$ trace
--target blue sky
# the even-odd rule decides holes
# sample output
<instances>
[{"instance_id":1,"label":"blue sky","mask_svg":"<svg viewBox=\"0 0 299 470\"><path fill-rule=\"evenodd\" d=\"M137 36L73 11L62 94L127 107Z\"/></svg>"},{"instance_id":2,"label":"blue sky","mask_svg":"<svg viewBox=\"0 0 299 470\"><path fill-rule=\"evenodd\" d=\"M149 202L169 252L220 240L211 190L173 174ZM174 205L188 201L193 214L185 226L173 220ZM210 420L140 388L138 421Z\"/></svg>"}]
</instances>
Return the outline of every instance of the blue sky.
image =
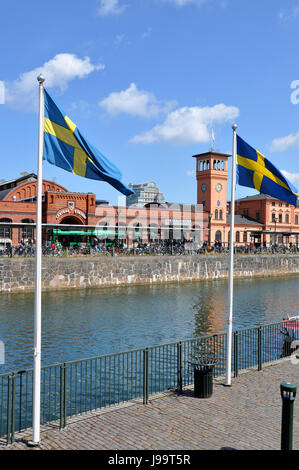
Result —
<instances>
[{"instance_id":1,"label":"blue sky","mask_svg":"<svg viewBox=\"0 0 299 470\"><path fill-rule=\"evenodd\" d=\"M0 179L11 179L26 171L37 171L37 75L42 71L46 78L45 87L90 141L120 168L125 184L155 180L168 201L196 203L195 161L191 155L209 150L211 129L215 129L215 149L225 153L232 150L232 122L237 122L239 135L265 155L299 188L299 121L299 69L298 65L299 23L299 2L294 0L120 0L53 1L46 3L35 0L20 1L0 0L1 11L0 50L1 58L0 81L0 103L4 101L2 92L5 87L5 102L0 105L1 138L0 153L2 162ZM120 194L106 183L89 180L68 173L44 162L44 178L56 181L72 191L93 192L100 198L116 203ZM251 189L237 187L237 198L254 193Z\"/></svg>"}]
</instances>

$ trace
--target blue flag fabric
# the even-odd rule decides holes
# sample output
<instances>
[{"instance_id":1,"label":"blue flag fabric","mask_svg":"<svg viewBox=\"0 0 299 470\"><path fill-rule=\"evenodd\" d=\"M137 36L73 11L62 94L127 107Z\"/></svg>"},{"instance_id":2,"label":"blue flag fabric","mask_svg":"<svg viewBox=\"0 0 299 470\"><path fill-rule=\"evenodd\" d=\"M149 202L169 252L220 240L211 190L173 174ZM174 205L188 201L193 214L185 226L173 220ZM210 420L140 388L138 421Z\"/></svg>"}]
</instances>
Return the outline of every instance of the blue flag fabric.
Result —
<instances>
[{"instance_id":1,"label":"blue flag fabric","mask_svg":"<svg viewBox=\"0 0 299 470\"><path fill-rule=\"evenodd\" d=\"M77 127L57 105L45 89L44 92L45 105L44 128L44 160L65 170L86 178L105 181L123 194L127 196L135 193L131 189L121 182L121 173L118 168L105 157L102 153L89 143L81 133Z\"/></svg>"},{"instance_id":2,"label":"blue flag fabric","mask_svg":"<svg viewBox=\"0 0 299 470\"><path fill-rule=\"evenodd\" d=\"M276 167L266 158L237 135L237 184L255 189L261 193L266 194L296 206L297 202L298 191Z\"/></svg>"}]
</instances>

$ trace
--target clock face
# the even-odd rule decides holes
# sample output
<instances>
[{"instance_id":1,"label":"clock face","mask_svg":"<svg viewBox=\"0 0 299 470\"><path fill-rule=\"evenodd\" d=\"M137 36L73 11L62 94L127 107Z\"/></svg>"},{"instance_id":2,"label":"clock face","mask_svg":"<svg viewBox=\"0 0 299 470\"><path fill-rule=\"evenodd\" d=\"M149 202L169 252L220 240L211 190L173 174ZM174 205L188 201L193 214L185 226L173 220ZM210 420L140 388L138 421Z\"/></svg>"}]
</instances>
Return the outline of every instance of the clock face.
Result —
<instances>
[{"instance_id":1,"label":"clock face","mask_svg":"<svg viewBox=\"0 0 299 470\"><path fill-rule=\"evenodd\" d=\"M206 184L202 184L201 188L203 192L205 192L207 188Z\"/></svg>"},{"instance_id":2,"label":"clock face","mask_svg":"<svg viewBox=\"0 0 299 470\"><path fill-rule=\"evenodd\" d=\"M219 193L221 191L222 187L222 186L219 182L216 186L216 189Z\"/></svg>"}]
</instances>

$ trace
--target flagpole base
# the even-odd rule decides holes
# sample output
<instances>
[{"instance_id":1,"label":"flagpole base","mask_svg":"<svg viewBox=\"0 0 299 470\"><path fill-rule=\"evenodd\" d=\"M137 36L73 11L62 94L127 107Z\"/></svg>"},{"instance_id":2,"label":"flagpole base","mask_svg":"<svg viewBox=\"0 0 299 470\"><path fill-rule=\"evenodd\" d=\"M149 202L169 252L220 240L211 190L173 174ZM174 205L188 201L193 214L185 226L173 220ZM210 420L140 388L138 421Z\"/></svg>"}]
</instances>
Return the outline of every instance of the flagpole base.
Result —
<instances>
[{"instance_id":1,"label":"flagpole base","mask_svg":"<svg viewBox=\"0 0 299 470\"><path fill-rule=\"evenodd\" d=\"M27 446L31 448L35 448L39 446L40 442L26 441Z\"/></svg>"}]
</instances>

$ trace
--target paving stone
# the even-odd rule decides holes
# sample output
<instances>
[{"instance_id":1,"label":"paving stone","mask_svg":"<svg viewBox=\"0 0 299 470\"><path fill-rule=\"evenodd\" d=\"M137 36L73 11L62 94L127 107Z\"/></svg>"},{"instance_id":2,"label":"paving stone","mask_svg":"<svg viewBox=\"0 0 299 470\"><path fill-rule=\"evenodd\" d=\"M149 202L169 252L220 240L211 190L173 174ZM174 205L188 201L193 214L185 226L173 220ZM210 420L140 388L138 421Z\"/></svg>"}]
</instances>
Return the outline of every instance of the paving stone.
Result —
<instances>
[{"instance_id":1,"label":"paving stone","mask_svg":"<svg viewBox=\"0 0 299 470\"><path fill-rule=\"evenodd\" d=\"M107 410L103 410L81 417L69 418L66 429L43 428L39 449L67 449L148 450L173 450L188 449L215 450L227 447L244 450L280 449L281 411L280 382L285 381L299 385L299 365L295 365L288 359L266 367L261 371L251 370L232 380L232 387L226 387L220 382L215 382L213 396L208 399L194 398L192 389L187 389L179 396L173 390L157 397L151 397L148 406L135 402ZM31 435L26 432L16 436L16 442L7 447L0 441L0 449L14 450L29 449L23 439L30 439ZM297 397L294 407L294 422L293 445L294 450L299 450L299 406Z\"/></svg>"}]
</instances>

